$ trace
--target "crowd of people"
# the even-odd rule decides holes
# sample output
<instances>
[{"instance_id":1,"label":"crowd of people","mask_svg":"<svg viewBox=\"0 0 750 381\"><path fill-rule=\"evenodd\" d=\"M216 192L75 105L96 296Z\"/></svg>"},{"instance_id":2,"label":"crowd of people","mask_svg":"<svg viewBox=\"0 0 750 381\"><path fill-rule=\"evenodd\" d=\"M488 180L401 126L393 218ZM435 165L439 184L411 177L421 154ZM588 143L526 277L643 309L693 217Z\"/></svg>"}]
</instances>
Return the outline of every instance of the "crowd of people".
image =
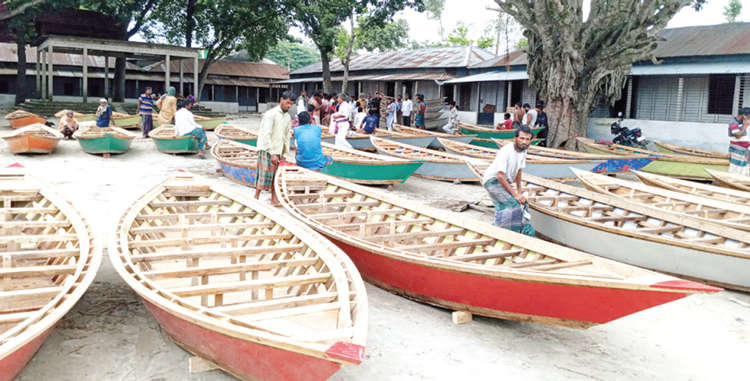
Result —
<instances>
[{"instance_id":1,"label":"crowd of people","mask_svg":"<svg viewBox=\"0 0 750 381\"><path fill-rule=\"evenodd\" d=\"M500 130L507 129L515 129L513 124L518 123L531 129L538 128L542 128L537 135L537 139L544 139L538 144L541 146L546 146L546 141L549 131L548 119L545 110L545 106L543 101L537 101L534 109L527 103L521 104L520 102L515 104L513 116L509 113L504 113L504 121L496 125L496 129Z\"/></svg>"}]
</instances>

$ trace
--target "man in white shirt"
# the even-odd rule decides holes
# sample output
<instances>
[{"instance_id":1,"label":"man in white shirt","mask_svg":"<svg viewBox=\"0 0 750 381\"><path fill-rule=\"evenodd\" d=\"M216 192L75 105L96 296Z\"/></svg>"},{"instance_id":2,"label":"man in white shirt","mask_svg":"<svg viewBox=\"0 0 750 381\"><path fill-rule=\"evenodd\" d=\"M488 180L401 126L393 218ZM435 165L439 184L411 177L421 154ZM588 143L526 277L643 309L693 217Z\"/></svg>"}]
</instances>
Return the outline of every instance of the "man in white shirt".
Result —
<instances>
[{"instance_id":1,"label":"man in white shirt","mask_svg":"<svg viewBox=\"0 0 750 381\"><path fill-rule=\"evenodd\" d=\"M300 113L304 111L307 111L307 94L305 90L302 90L299 97L298 97L296 101L296 105L297 113Z\"/></svg>"},{"instance_id":2,"label":"man in white shirt","mask_svg":"<svg viewBox=\"0 0 750 381\"><path fill-rule=\"evenodd\" d=\"M514 122L515 136L514 145L507 145L500 149L496 157L485 172L482 182L490 196L495 207L495 219L493 225L534 237L535 232L527 216L527 200L521 192L522 169L525 167L526 153L533 135L531 129L527 126L521 125ZM516 185L515 189L510 185L513 180Z\"/></svg>"},{"instance_id":3,"label":"man in white shirt","mask_svg":"<svg viewBox=\"0 0 750 381\"><path fill-rule=\"evenodd\" d=\"M411 126L411 116L413 104L408 93L404 95L404 100L402 104L402 124L407 127Z\"/></svg>"},{"instance_id":4,"label":"man in white shirt","mask_svg":"<svg viewBox=\"0 0 750 381\"><path fill-rule=\"evenodd\" d=\"M356 112L355 116L353 120L353 125L355 129L360 129L363 120L367 115L361 107L357 106L356 108ZM353 106L352 109L354 108Z\"/></svg>"},{"instance_id":5,"label":"man in white shirt","mask_svg":"<svg viewBox=\"0 0 750 381\"><path fill-rule=\"evenodd\" d=\"M270 110L266 111L263 115L256 145L257 151L256 187L255 198L258 199L262 191L269 191L271 195L271 204L278 207L280 203L274 190L274 180L279 164L289 152L291 133L291 118L288 112L294 102L294 93L285 90L280 97L279 104Z\"/></svg>"},{"instance_id":6,"label":"man in white shirt","mask_svg":"<svg viewBox=\"0 0 750 381\"><path fill-rule=\"evenodd\" d=\"M529 103L524 103L523 108L525 111L524 119L522 124L529 127L533 129L535 127L537 118L537 112L535 109L531 109Z\"/></svg>"},{"instance_id":7,"label":"man in white shirt","mask_svg":"<svg viewBox=\"0 0 750 381\"><path fill-rule=\"evenodd\" d=\"M458 124L459 120L455 101L450 101L449 104L450 109L449 116L448 124L442 128L447 133L452 135L458 128Z\"/></svg>"},{"instance_id":8,"label":"man in white shirt","mask_svg":"<svg viewBox=\"0 0 750 381\"><path fill-rule=\"evenodd\" d=\"M192 106L192 104L188 102L184 102L184 107L180 108L175 114L175 125L174 132L175 136L194 136L199 142L199 149L198 154L201 159L205 158L204 153L204 148L208 149L206 135L203 127L194 120L194 116L190 110Z\"/></svg>"}]
</instances>

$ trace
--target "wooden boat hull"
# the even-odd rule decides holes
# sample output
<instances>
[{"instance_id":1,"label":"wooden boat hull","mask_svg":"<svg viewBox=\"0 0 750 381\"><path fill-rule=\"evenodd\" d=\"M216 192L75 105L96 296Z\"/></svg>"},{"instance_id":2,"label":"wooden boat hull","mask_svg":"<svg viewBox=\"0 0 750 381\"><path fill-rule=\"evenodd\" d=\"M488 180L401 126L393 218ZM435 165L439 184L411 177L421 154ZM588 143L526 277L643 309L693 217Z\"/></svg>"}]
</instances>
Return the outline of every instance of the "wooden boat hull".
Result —
<instances>
[{"instance_id":1,"label":"wooden boat hull","mask_svg":"<svg viewBox=\"0 0 750 381\"><path fill-rule=\"evenodd\" d=\"M342 367L338 363L326 360L233 338L204 328L177 317L149 302L143 299L147 308L160 325L177 344L195 355L209 360L225 371L242 380L287 381L301 380L318 381L326 380Z\"/></svg>"},{"instance_id":2,"label":"wooden boat hull","mask_svg":"<svg viewBox=\"0 0 750 381\"><path fill-rule=\"evenodd\" d=\"M657 148L659 153L660 152L671 154L691 156L699 157L712 158L718 158L729 159L729 154L725 153L712 151L681 146L674 144L656 141L654 141L654 144Z\"/></svg>"},{"instance_id":3,"label":"wooden boat hull","mask_svg":"<svg viewBox=\"0 0 750 381\"><path fill-rule=\"evenodd\" d=\"M606 160L590 171L600 173L612 173L627 172L631 170L640 170L647 165L653 162L655 158L651 157L646 158L620 159L613 158L613 159Z\"/></svg>"},{"instance_id":4,"label":"wooden boat hull","mask_svg":"<svg viewBox=\"0 0 750 381\"><path fill-rule=\"evenodd\" d=\"M330 166L323 168L320 172L326 174L359 184L369 184L374 185L379 184L383 185L388 184L396 184L405 182L423 163L419 161L406 162L402 164L359 164L338 162L334 161Z\"/></svg>"},{"instance_id":5,"label":"wooden boat hull","mask_svg":"<svg viewBox=\"0 0 750 381\"><path fill-rule=\"evenodd\" d=\"M635 238L588 227L552 216L530 208L534 229L545 236L574 248L617 261L663 272L683 276L733 288L739 287L750 290L750 260L728 255L723 255Z\"/></svg>"},{"instance_id":6,"label":"wooden boat hull","mask_svg":"<svg viewBox=\"0 0 750 381\"><path fill-rule=\"evenodd\" d=\"M495 130L485 131L484 129L480 130L476 130L467 128L460 126L460 131L464 134L470 135L472 134L477 135L478 138L490 139L494 138L499 139L513 139L515 135L515 130ZM541 128L534 128L532 130L534 138L541 130ZM495 147L496 145L491 146Z\"/></svg>"},{"instance_id":7,"label":"wooden boat hull","mask_svg":"<svg viewBox=\"0 0 750 381\"><path fill-rule=\"evenodd\" d=\"M112 118L112 121L115 126L123 128L138 128L142 122L142 119L140 115L134 115L129 117L117 118Z\"/></svg>"},{"instance_id":8,"label":"wooden boat hull","mask_svg":"<svg viewBox=\"0 0 750 381\"><path fill-rule=\"evenodd\" d=\"M713 172L715 171L707 172L711 177L719 186L731 189L740 190L750 192L750 183L746 177L732 174L728 174L725 176L721 176L724 174L718 173ZM719 171L722 172L728 172L726 171Z\"/></svg>"},{"instance_id":9,"label":"wooden boat hull","mask_svg":"<svg viewBox=\"0 0 750 381\"><path fill-rule=\"evenodd\" d=\"M110 134L105 134L103 137L89 139L85 138L79 138L77 139L83 151L92 154L105 154L103 153L120 154L129 150L134 139L121 137Z\"/></svg>"},{"instance_id":10,"label":"wooden boat hull","mask_svg":"<svg viewBox=\"0 0 750 381\"><path fill-rule=\"evenodd\" d=\"M42 136L31 133L4 138L13 154L48 154L53 152L56 148L59 142L60 138L55 138Z\"/></svg>"},{"instance_id":11,"label":"wooden boat hull","mask_svg":"<svg viewBox=\"0 0 750 381\"><path fill-rule=\"evenodd\" d=\"M185 137L173 139L161 139L152 137L152 139L156 145L157 149L162 152L171 154L180 153L197 153L199 148L199 144L198 140L192 137Z\"/></svg>"},{"instance_id":12,"label":"wooden boat hull","mask_svg":"<svg viewBox=\"0 0 750 381\"><path fill-rule=\"evenodd\" d=\"M252 146L257 146L257 139L229 139L239 143L246 144ZM291 148L296 148L296 145L293 147Z\"/></svg>"},{"instance_id":13,"label":"wooden boat hull","mask_svg":"<svg viewBox=\"0 0 750 381\"><path fill-rule=\"evenodd\" d=\"M33 357L54 329L54 327L52 327L35 338L22 347L0 360L0 381L14 381Z\"/></svg>"},{"instance_id":14,"label":"wooden boat hull","mask_svg":"<svg viewBox=\"0 0 750 381\"><path fill-rule=\"evenodd\" d=\"M469 144L474 140L475 136L455 135L457 136L444 137L442 138L458 142ZM437 138L433 138L433 141L428 144L427 147L432 149L439 148L443 148L443 145L439 142Z\"/></svg>"},{"instance_id":15,"label":"wooden boat hull","mask_svg":"<svg viewBox=\"0 0 750 381\"><path fill-rule=\"evenodd\" d=\"M223 173L233 181L240 184L248 186L254 187L256 182L257 176L257 170L254 168L249 168L234 166L222 162L218 162Z\"/></svg>"},{"instance_id":16,"label":"wooden boat hull","mask_svg":"<svg viewBox=\"0 0 750 381\"><path fill-rule=\"evenodd\" d=\"M728 165L719 165L673 161L666 159L656 159L659 157L654 157L654 160L641 168L641 171L682 178L695 179L711 179L711 177L704 169L708 169L725 172L728 172ZM587 145L583 145L585 150L590 153L597 154L612 155L612 153L607 151L598 149Z\"/></svg>"},{"instance_id":17,"label":"wooden boat hull","mask_svg":"<svg viewBox=\"0 0 750 381\"><path fill-rule=\"evenodd\" d=\"M391 137L383 137L386 139L391 140L402 143L420 147L424 148L430 145L436 138L428 136L423 137L422 136L418 137L399 138Z\"/></svg>"},{"instance_id":18,"label":"wooden boat hull","mask_svg":"<svg viewBox=\"0 0 750 381\"><path fill-rule=\"evenodd\" d=\"M498 148L498 144L492 139L486 138L480 138L478 139L476 138L469 143L470 144L487 148L491 148L495 149ZM544 139L532 139L531 145L536 146L540 144ZM513 141L513 138L509 139L502 139L507 140Z\"/></svg>"},{"instance_id":19,"label":"wooden boat hull","mask_svg":"<svg viewBox=\"0 0 750 381\"><path fill-rule=\"evenodd\" d=\"M36 115L31 115L24 118L14 119L8 120L12 128L19 128L28 126L34 124L45 124L47 120L46 119Z\"/></svg>"},{"instance_id":20,"label":"wooden boat hull","mask_svg":"<svg viewBox=\"0 0 750 381\"><path fill-rule=\"evenodd\" d=\"M197 123L202 126L206 130L213 130L218 126L223 123L227 121L226 117L222 117L224 118L217 118L205 120L196 120L196 124Z\"/></svg>"},{"instance_id":21,"label":"wooden boat hull","mask_svg":"<svg viewBox=\"0 0 750 381\"><path fill-rule=\"evenodd\" d=\"M464 163L452 164L454 163L441 163L425 162L412 174L415 176L430 179L446 181L475 182L479 181L468 166ZM378 150L379 155L391 156L388 152L384 151Z\"/></svg>"},{"instance_id":22,"label":"wooden boat hull","mask_svg":"<svg viewBox=\"0 0 750 381\"><path fill-rule=\"evenodd\" d=\"M575 175L571 168L587 172L592 171L600 165L602 164L598 162L582 162L558 164L550 163L540 164L527 162L525 168L523 169L523 173L527 173L537 177L554 179L557 178L568 178L575 177Z\"/></svg>"},{"instance_id":23,"label":"wooden boat hull","mask_svg":"<svg viewBox=\"0 0 750 381\"><path fill-rule=\"evenodd\" d=\"M80 122L89 122L96 121L97 118L95 114L86 114L82 115L75 118Z\"/></svg>"}]
</instances>

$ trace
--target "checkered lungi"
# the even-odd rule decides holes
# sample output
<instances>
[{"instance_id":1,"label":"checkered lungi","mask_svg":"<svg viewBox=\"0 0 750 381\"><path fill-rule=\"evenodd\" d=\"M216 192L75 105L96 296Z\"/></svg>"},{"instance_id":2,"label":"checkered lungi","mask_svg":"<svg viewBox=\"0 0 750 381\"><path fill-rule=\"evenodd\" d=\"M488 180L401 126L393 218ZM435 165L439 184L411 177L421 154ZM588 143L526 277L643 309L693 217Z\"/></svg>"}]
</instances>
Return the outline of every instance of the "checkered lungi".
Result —
<instances>
[{"instance_id":1,"label":"checkered lungi","mask_svg":"<svg viewBox=\"0 0 750 381\"><path fill-rule=\"evenodd\" d=\"M266 191L270 191L272 188L275 175L278 168L278 164L273 164L271 160L271 154L265 151L258 151L258 161L256 173L256 189Z\"/></svg>"},{"instance_id":2,"label":"checkered lungi","mask_svg":"<svg viewBox=\"0 0 750 381\"><path fill-rule=\"evenodd\" d=\"M535 235L535 231L529 220L524 217L524 212L527 211L527 206L521 205L500 183L495 177L484 183L484 187L488 192L493 202L495 209L495 217L493 225L504 228L533 237ZM512 181L508 180L509 184Z\"/></svg>"},{"instance_id":3,"label":"checkered lungi","mask_svg":"<svg viewBox=\"0 0 750 381\"><path fill-rule=\"evenodd\" d=\"M729 168L729 172L732 173L745 176L750 176L750 166L748 165L748 161L750 154L747 148L741 146L736 144L730 144L729 148L730 162Z\"/></svg>"}]
</instances>

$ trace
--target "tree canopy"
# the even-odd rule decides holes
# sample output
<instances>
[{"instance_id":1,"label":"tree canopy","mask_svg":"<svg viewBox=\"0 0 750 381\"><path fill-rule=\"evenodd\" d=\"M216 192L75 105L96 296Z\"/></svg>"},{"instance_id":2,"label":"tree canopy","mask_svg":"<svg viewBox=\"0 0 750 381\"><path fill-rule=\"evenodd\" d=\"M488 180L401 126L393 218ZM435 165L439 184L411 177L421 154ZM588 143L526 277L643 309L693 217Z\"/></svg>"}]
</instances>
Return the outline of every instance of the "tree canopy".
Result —
<instances>
[{"instance_id":1,"label":"tree canopy","mask_svg":"<svg viewBox=\"0 0 750 381\"><path fill-rule=\"evenodd\" d=\"M739 22L742 21L737 18L741 14L742 8L742 3L738 0L729 0L729 3L725 6L723 10L723 14L725 17L727 23L732 23Z\"/></svg>"},{"instance_id":2,"label":"tree canopy","mask_svg":"<svg viewBox=\"0 0 750 381\"><path fill-rule=\"evenodd\" d=\"M275 62L279 65L287 67L291 70L295 70L300 68L320 61L320 56L318 51L312 47L308 45L297 43L282 41L268 51L265 58ZM243 56L243 60L249 60L249 57Z\"/></svg>"}]
</instances>

